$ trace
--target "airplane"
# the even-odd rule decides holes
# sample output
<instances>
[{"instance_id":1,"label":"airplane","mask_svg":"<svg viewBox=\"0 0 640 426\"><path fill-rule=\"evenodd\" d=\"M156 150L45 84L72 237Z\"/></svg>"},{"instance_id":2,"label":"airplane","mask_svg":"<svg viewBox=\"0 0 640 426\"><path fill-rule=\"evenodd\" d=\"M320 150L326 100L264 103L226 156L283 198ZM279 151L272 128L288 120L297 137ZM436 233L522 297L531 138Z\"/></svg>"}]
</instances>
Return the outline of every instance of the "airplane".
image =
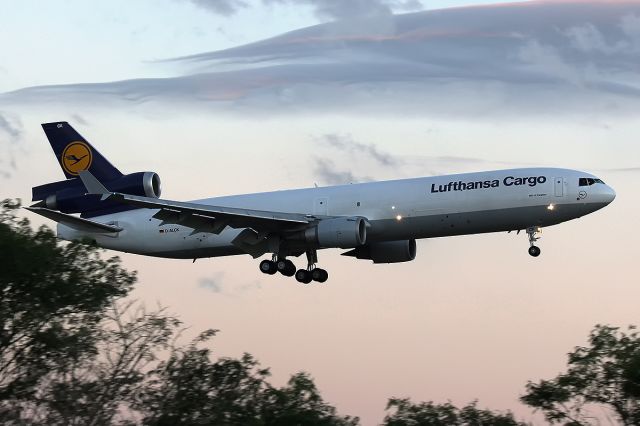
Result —
<instances>
[{"instance_id":1,"label":"airplane","mask_svg":"<svg viewBox=\"0 0 640 426\"><path fill-rule=\"evenodd\" d=\"M416 259L416 239L496 232L525 230L529 241L528 253L535 258L542 252L535 243L539 240L541 229L590 214L606 206L614 200L616 192L597 177L582 171L557 168L524 168L363 183L218 197L185 202L162 199L160 177L154 172L122 173L105 158L66 121L41 124L67 179L31 188L34 204L26 209L57 222L57 237L66 240L88 239L106 249L165 258L194 259L245 254L257 258L270 255L259 263L260 272L270 275L279 273L305 284L328 280L328 271L318 267L318 250L332 248L346 249L343 255L371 261L377 264L407 262ZM291 258L306 254L307 268L297 269Z\"/></svg>"}]
</instances>

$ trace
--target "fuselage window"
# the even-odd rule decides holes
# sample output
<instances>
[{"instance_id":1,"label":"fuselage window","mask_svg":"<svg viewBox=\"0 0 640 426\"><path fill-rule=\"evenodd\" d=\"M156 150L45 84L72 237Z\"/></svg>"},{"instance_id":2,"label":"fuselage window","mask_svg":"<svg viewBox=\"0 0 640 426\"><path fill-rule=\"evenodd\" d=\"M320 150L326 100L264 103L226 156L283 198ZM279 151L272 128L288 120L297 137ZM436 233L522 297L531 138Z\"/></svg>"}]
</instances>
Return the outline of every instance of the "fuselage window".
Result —
<instances>
[{"instance_id":1,"label":"fuselage window","mask_svg":"<svg viewBox=\"0 0 640 426\"><path fill-rule=\"evenodd\" d=\"M587 178L579 178L579 186L590 186L596 183L604 184L604 183L601 179Z\"/></svg>"}]
</instances>

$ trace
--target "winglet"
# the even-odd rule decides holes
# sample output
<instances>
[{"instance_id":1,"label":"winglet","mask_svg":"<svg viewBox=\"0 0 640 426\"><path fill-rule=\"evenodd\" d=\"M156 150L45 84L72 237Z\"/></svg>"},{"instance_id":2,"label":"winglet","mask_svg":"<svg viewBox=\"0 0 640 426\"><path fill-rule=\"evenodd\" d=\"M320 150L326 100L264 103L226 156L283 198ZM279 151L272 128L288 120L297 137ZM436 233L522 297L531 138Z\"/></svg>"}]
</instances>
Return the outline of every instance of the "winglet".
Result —
<instances>
[{"instance_id":1,"label":"winglet","mask_svg":"<svg viewBox=\"0 0 640 426\"><path fill-rule=\"evenodd\" d=\"M79 171L79 176L83 183L86 189L88 194L93 194L102 195L101 200L105 200L111 193L92 173L87 170Z\"/></svg>"}]
</instances>

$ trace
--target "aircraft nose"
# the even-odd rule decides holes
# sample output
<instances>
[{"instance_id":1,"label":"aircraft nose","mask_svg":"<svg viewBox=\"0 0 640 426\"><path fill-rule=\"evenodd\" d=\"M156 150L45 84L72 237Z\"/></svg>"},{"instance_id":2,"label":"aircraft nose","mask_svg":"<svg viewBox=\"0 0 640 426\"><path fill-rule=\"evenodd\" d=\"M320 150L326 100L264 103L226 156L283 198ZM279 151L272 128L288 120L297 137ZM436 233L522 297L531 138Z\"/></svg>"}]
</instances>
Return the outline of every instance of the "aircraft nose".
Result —
<instances>
[{"instance_id":1,"label":"aircraft nose","mask_svg":"<svg viewBox=\"0 0 640 426\"><path fill-rule=\"evenodd\" d=\"M605 192L605 199L607 204L612 202L616 197L616 193L614 189L609 186L605 187L607 188Z\"/></svg>"}]
</instances>

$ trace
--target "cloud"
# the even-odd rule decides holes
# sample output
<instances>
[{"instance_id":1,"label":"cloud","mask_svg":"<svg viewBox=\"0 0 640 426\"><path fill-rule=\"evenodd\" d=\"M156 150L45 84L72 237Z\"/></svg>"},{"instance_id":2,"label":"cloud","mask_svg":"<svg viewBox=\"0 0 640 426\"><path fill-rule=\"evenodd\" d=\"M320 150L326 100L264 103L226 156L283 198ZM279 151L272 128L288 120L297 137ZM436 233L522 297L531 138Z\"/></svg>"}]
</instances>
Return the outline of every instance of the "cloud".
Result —
<instances>
[{"instance_id":1,"label":"cloud","mask_svg":"<svg viewBox=\"0 0 640 426\"><path fill-rule=\"evenodd\" d=\"M337 167L333 161L327 158L319 157L315 157L313 161L313 174L322 184L331 185L337 185L353 183L369 180L365 178L359 178L353 175L353 173L349 171L343 170Z\"/></svg>"},{"instance_id":2,"label":"cloud","mask_svg":"<svg viewBox=\"0 0 640 426\"><path fill-rule=\"evenodd\" d=\"M635 173L640 172L640 167L627 167L625 168L617 168L599 169L599 171L608 172L621 172L625 173L628 172Z\"/></svg>"},{"instance_id":3,"label":"cloud","mask_svg":"<svg viewBox=\"0 0 640 426\"><path fill-rule=\"evenodd\" d=\"M86 126L89 124L87 120L81 115L76 113L70 115L71 119L73 122L81 125Z\"/></svg>"},{"instance_id":4,"label":"cloud","mask_svg":"<svg viewBox=\"0 0 640 426\"><path fill-rule=\"evenodd\" d=\"M381 150L374 144L355 141L352 136L348 134L342 135L334 133L329 133L312 139L315 147L324 147L333 151L325 156L316 156L313 160L313 174L321 183L331 185L369 181L373 178L362 175L355 175L352 170L347 170L347 166L362 168L373 162L373 167L395 167L405 162L401 158ZM341 158L344 166L337 165L331 158Z\"/></svg>"},{"instance_id":5,"label":"cloud","mask_svg":"<svg viewBox=\"0 0 640 426\"><path fill-rule=\"evenodd\" d=\"M183 1L187 1L199 7L215 14L227 17L231 16L239 12L241 9L249 7L249 4L243 0L181 0Z\"/></svg>"},{"instance_id":6,"label":"cloud","mask_svg":"<svg viewBox=\"0 0 640 426\"><path fill-rule=\"evenodd\" d=\"M640 16L635 14L621 16L618 27L625 36L621 38L612 39L599 30L593 23L586 23L582 25L569 28L564 33L567 37L571 46L572 47L584 53L601 53L607 55L613 55L617 54L628 55L634 55L640 53Z\"/></svg>"},{"instance_id":7,"label":"cloud","mask_svg":"<svg viewBox=\"0 0 640 426\"><path fill-rule=\"evenodd\" d=\"M513 117L608 114L635 116L640 108L640 3L633 1L597 2L599 1L566 1L514 3L425 11L399 15L385 14L383 26L378 17L363 16L356 25L334 22L304 28L264 40L232 48L172 59L174 63L199 71L169 78L132 79L115 82L32 87L0 95L0 100L8 102L56 103L61 99L112 106L110 102L131 104L168 103L232 114L284 114L326 111L355 114L382 114L445 117L465 120L499 116ZM306 3L328 9L333 16L355 14L361 2L318 1ZM371 10L395 9L407 2L377 1Z\"/></svg>"},{"instance_id":8,"label":"cloud","mask_svg":"<svg viewBox=\"0 0 640 426\"><path fill-rule=\"evenodd\" d=\"M350 135L326 134L319 139L326 144L340 150L349 152L358 156L365 156L374 160L384 166L395 166L401 164L402 162L399 158L387 153L381 151L373 144L367 144L354 141Z\"/></svg>"},{"instance_id":9,"label":"cloud","mask_svg":"<svg viewBox=\"0 0 640 426\"><path fill-rule=\"evenodd\" d=\"M210 276L201 278L198 282L198 287L212 292L218 294L222 294L228 296L237 296L245 292L253 290L260 289L262 285L257 281L253 281L231 285L225 282L225 272L217 272Z\"/></svg>"},{"instance_id":10,"label":"cloud","mask_svg":"<svg viewBox=\"0 0 640 426\"><path fill-rule=\"evenodd\" d=\"M420 0L262 0L267 4L289 4L298 5L302 4L310 6L314 9L314 13L321 19L342 20L365 19L375 17L392 15L394 11L402 11L419 10L424 7Z\"/></svg>"},{"instance_id":11,"label":"cloud","mask_svg":"<svg viewBox=\"0 0 640 426\"><path fill-rule=\"evenodd\" d=\"M17 169L17 165L15 157L15 151L18 147L18 143L23 139L23 130L22 125L18 117L13 117L9 118L7 114L0 111L0 148L5 152L0 158L0 177L7 178L11 177L11 172Z\"/></svg>"},{"instance_id":12,"label":"cloud","mask_svg":"<svg viewBox=\"0 0 640 426\"><path fill-rule=\"evenodd\" d=\"M224 272L218 272L212 277L205 277L201 278L198 282L198 287L209 290L214 293L223 293L223 288L222 281L224 277Z\"/></svg>"},{"instance_id":13,"label":"cloud","mask_svg":"<svg viewBox=\"0 0 640 426\"><path fill-rule=\"evenodd\" d=\"M402 12L420 10L424 7L420 0L262 0L263 4L272 5L288 4L295 6L306 6L311 7L318 18L324 20L355 20L392 15L395 11ZM246 0L180 0L186 1L215 14L228 17L237 13L242 9L248 8L252 5Z\"/></svg>"},{"instance_id":14,"label":"cloud","mask_svg":"<svg viewBox=\"0 0 640 426\"><path fill-rule=\"evenodd\" d=\"M527 163L517 163L495 159L488 160L483 158L442 155L438 156L406 156L394 155L384 151L372 143L365 143L354 140L352 136L329 133L312 139L315 151L321 153L312 159L313 176L322 184L335 185L371 181L386 178L393 179L407 177L461 173L467 171L477 171L478 167L482 167L488 170L509 167L521 167L532 166ZM366 175L359 173L366 171Z\"/></svg>"},{"instance_id":15,"label":"cloud","mask_svg":"<svg viewBox=\"0 0 640 426\"><path fill-rule=\"evenodd\" d=\"M10 120L0 111L0 131L4 132L7 135L14 140L17 140L21 138L23 132L22 127L20 123L17 119Z\"/></svg>"}]
</instances>

